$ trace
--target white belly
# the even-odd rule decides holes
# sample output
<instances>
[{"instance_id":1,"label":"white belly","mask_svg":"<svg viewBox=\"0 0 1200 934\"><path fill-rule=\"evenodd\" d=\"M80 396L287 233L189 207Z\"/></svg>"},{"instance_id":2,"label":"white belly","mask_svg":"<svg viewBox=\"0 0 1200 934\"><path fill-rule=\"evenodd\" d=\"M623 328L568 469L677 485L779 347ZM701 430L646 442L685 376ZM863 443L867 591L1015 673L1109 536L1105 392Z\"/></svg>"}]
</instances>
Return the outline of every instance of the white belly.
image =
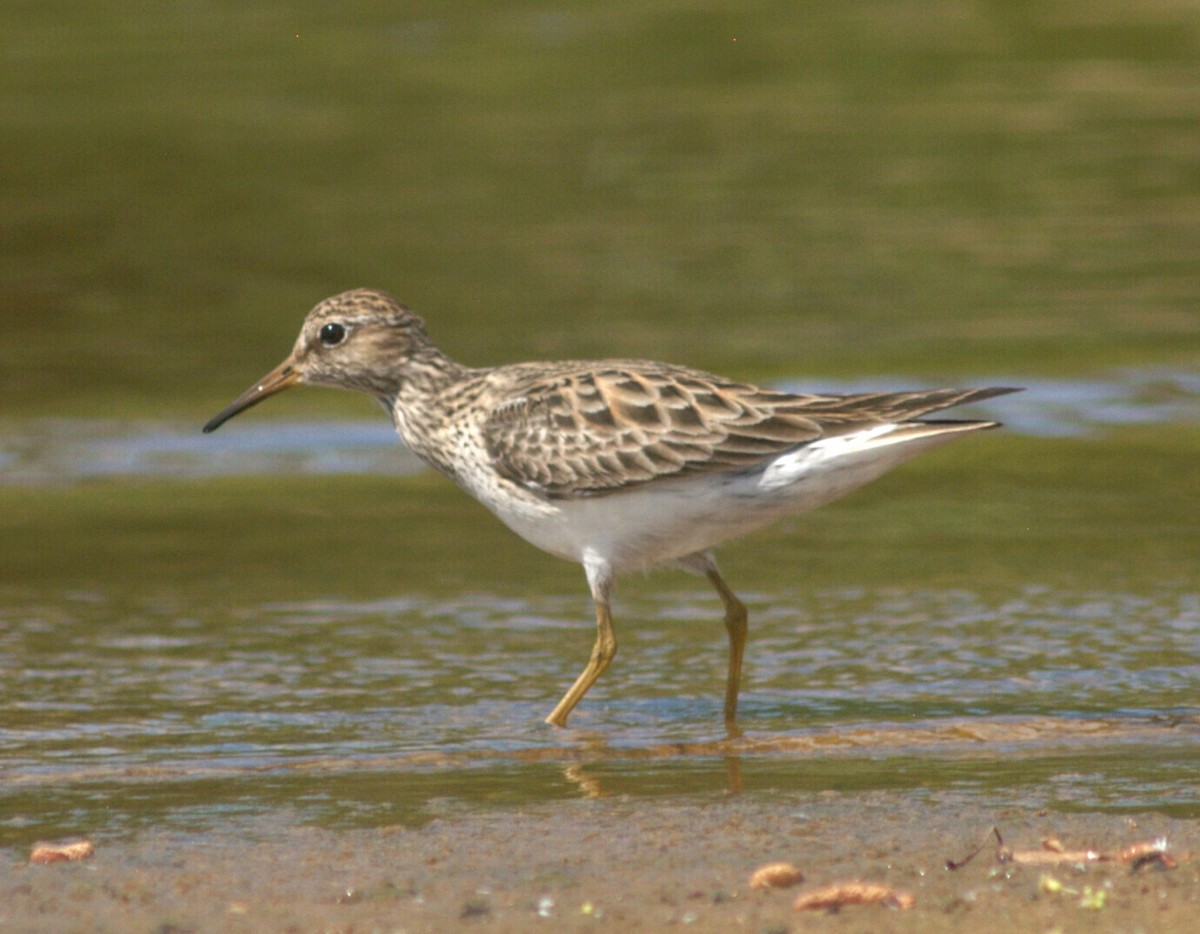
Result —
<instances>
[{"instance_id":1,"label":"white belly","mask_svg":"<svg viewBox=\"0 0 1200 934\"><path fill-rule=\"evenodd\" d=\"M818 442L782 455L753 470L734 473L715 472L653 482L622 492L572 499L547 499L507 483L508 495L496 495L497 489L471 491L515 532L543 550L570 560L583 561L585 553L602 558L616 571L649 566L701 552L765 526L786 515L800 514L836 499L882 475L900 463L954 435L907 436L893 444L886 437L894 426L881 426L865 432Z\"/></svg>"}]
</instances>

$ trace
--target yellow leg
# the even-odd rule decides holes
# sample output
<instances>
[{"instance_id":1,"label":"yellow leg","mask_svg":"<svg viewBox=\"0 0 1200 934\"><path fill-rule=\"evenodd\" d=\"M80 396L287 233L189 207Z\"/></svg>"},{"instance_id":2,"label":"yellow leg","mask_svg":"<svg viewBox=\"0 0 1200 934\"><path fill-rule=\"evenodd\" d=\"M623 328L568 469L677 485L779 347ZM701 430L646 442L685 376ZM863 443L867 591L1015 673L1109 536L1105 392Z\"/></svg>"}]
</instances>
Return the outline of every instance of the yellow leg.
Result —
<instances>
[{"instance_id":1,"label":"yellow leg","mask_svg":"<svg viewBox=\"0 0 1200 934\"><path fill-rule=\"evenodd\" d=\"M728 586L714 564L710 562L706 570L706 575L718 593L725 607L725 624L729 637L729 659L724 709L724 718L727 726L733 726L736 720L737 707L744 651L748 630L748 616L746 608Z\"/></svg>"},{"instance_id":2,"label":"yellow leg","mask_svg":"<svg viewBox=\"0 0 1200 934\"><path fill-rule=\"evenodd\" d=\"M597 636L590 658L585 668L545 721L549 724L565 728L570 713L615 657L617 646L611 619L611 613L607 596L595 596Z\"/></svg>"}]
</instances>

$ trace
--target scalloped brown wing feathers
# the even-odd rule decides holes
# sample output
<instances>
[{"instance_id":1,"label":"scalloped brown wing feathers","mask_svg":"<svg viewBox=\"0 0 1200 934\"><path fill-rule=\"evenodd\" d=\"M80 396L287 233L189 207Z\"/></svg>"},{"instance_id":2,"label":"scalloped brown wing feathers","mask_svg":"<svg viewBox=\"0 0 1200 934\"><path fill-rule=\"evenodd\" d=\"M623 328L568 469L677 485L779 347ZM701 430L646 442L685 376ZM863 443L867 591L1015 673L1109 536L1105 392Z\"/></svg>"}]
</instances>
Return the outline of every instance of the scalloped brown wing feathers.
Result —
<instances>
[{"instance_id":1,"label":"scalloped brown wing feathers","mask_svg":"<svg viewBox=\"0 0 1200 934\"><path fill-rule=\"evenodd\" d=\"M870 393L841 396L793 394L764 390L691 369L641 361L616 361L600 364L559 364L556 373L522 379L524 367L506 368L512 383L504 394L511 400L493 409L483 426L484 440L496 470L507 479L555 498L605 494L660 479L694 473L750 468L788 450L825 437L873 424L903 421L934 410L1007 391L997 389Z\"/></svg>"}]
</instances>

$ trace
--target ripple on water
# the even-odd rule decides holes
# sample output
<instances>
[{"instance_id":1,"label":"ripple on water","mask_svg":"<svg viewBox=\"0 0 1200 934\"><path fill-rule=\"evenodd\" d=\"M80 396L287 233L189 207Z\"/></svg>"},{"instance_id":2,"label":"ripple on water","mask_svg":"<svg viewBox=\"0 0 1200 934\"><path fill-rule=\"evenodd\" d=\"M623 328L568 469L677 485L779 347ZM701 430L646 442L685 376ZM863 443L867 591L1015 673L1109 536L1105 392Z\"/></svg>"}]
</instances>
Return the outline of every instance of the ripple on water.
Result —
<instances>
[{"instance_id":1,"label":"ripple on water","mask_svg":"<svg viewBox=\"0 0 1200 934\"><path fill-rule=\"evenodd\" d=\"M575 595L524 600L476 594L450 600L410 598L389 601L274 603L218 616L157 616L154 609L107 619L104 604L80 604L73 614L8 609L0 641L0 662L7 670L3 740L14 753L84 752L102 735L114 770L136 762L213 757L215 745L233 743L241 760L277 761L283 748L341 757L352 749L465 751L503 757L525 748L558 748L562 736L541 728L540 716L574 674L589 635ZM743 701L748 750L873 745L885 729L892 745L992 736L1035 743L1093 736L1096 720L1140 730L1189 713L1200 673L1198 595L1067 594L1033 588L998 602L960 591L795 594L788 612L749 601L757 623L748 656L749 685ZM607 673L579 722L608 733L608 745L635 749L716 732L723 647L719 627L694 623L713 616L707 593L639 599L629 610L647 622L626 632L620 663Z\"/></svg>"}]
</instances>

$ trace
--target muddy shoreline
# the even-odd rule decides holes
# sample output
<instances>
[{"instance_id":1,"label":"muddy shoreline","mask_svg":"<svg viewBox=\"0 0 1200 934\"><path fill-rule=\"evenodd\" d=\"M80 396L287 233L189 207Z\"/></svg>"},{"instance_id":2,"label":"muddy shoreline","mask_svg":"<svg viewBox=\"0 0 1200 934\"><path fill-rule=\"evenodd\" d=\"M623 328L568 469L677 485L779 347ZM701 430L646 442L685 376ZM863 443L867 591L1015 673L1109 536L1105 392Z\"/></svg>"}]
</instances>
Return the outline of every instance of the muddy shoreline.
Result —
<instances>
[{"instance_id":1,"label":"muddy shoreline","mask_svg":"<svg viewBox=\"0 0 1200 934\"><path fill-rule=\"evenodd\" d=\"M614 798L561 802L516 809L451 811L419 828L393 827L337 831L288 825L282 820L193 834L148 832L122 841L94 836L95 856L76 863L28 865L28 853L10 849L0 875L0 928L6 931L107 932L165 931L426 932L476 928L491 931L881 931L1192 931L1200 908L1200 825L1155 814L1058 813L1011 806L989 807L975 796L944 794L922 803L909 794L820 792L801 795L769 793L685 803ZM1176 867L1109 862L1026 865L998 861L987 833L999 826L1009 847L1035 849L1051 837L1070 849L1117 850L1132 843L1165 838ZM804 913L792 909L796 895L849 879L878 883L912 894L915 904L906 911L875 904ZM792 862L806 878L786 891L753 891L748 882L755 868L778 859ZM987 841L979 855L957 871L945 866Z\"/></svg>"}]
</instances>

